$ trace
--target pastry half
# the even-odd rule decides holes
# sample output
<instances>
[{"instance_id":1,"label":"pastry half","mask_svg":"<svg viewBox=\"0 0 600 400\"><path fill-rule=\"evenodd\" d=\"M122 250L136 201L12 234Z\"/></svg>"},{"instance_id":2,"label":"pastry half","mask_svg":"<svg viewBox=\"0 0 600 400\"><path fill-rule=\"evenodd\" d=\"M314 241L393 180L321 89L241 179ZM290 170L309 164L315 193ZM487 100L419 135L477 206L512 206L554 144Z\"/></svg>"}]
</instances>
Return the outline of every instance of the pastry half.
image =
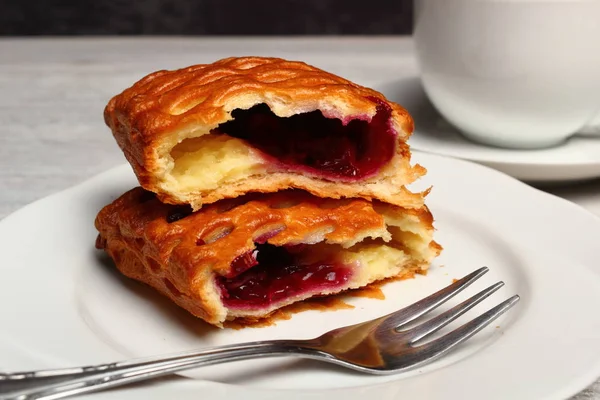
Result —
<instances>
[{"instance_id":1,"label":"pastry half","mask_svg":"<svg viewBox=\"0 0 600 400\"><path fill-rule=\"evenodd\" d=\"M413 130L413 121L405 109L387 99L380 93L304 63L274 58L252 57L235 57L176 70L155 72L143 78L110 100L105 109L105 120L144 188L158 194L161 201L172 204L190 204L195 211L204 204L239 196L251 191L270 192L293 188L302 189L318 196L332 198L359 197L369 200L375 199L405 207L420 208L423 203L423 193L411 193L406 186L425 173L425 168L410 163L410 149L406 142Z\"/></svg>"},{"instance_id":2,"label":"pastry half","mask_svg":"<svg viewBox=\"0 0 600 400\"><path fill-rule=\"evenodd\" d=\"M358 288L383 279L427 271L430 262L442 249L433 240L432 216L427 208L409 209L361 199L336 200L319 198L298 190L266 194L250 194L231 200L222 200L193 213L190 206L175 206L162 203L150 192L138 187L126 193L99 212L95 222L99 233L97 247L105 250L123 274L151 286L194 315L220 327L224 321L239 318L256 319L266 317L281 307L313 297L333 294L349 289Z\"/></svg>"}]
</instances>

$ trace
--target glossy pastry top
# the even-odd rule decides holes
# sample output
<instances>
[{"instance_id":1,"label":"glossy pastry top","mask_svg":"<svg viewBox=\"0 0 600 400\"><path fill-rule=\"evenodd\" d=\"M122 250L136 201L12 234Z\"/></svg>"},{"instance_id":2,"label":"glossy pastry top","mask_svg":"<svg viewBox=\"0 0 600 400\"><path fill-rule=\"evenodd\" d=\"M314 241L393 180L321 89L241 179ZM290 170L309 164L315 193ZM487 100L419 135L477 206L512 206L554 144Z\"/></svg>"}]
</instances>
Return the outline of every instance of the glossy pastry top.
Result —
<instances>
[{"instance_id":1,"label":"glossy pastry top","mask_svg":"<svg viewBox=\"0 0 600 400\"><path fill-rule=\"evenodd\" d=\"M153 72L111 99L105 109L105 120L144 188L157 193L162 201L174 204L191 204L195 210L203 204L241 195L249 191L271 192L291 188L300 188L324 197L362 197L366 199L378 199L398 205L422 205L421 195L408 193L404 187L426 172L421 166L410 166L410 151L406 142L413 129L413 121L405 109L387 99L380 93L301 62L262 57L240 57L220 60L210 64L196 65L177 70ZM214 176L203 176L209 167L214 167ZM269 177L261 182L247 181L248 177L256 178Z\"/></svg>"},{"instance_id":2,"label":"glossy pastry top","mask_svg":"<svg viewBox=\"0 0 600 400\"><path fill-rule=\"evenodd\" d=\"M328 118L336 118L346 122L352 119L370 119L375 115L378 104L386 104L392 110L391 121L401 140L405 141L413 131L413 121L407 111L395 103L389 101L380 93L299 61L290 61L278 58L258 57L231 57L208 64L202 64L176 70L161 70L148 75L109 101L104 114L106 124L117 133L125 128L130 132L128 140L134 145L127 148L142 163L144 147L160 142L166 137L191 124L208 131L232 119L230 113L236 109L247 109L258 104L266 104L278 117L289 117L293 115L319 110Z\"/></svg>"},{"instance_id":3,"label":"glossy pastry top","mask_svg":"<svg viewBox=\"0 0 600 400\"><path fill-rule=\"evenodd\" d=\"M200 211L192 213L191 208L186 206L176 206L160 203L154 194L138 187L126 193L99 213L96 220L96 226L104 240L110 240L113 235L136 242L139 238L147 243L138 250L151 257L158 257L160 262L168 264L170 258L179 265L185 265L190 279L203 274L205 267L223 276L231 275L232 260L255 248L255 243L267 243L277 246L285 246L323 242L349 247L368 237L388 237L384 217L376 211L371 203L361 199L343 200L321 199L299 191L289 191L266 195L252 194L229 200L225 200L203 207Z\"/></svg>"}]
</instances>

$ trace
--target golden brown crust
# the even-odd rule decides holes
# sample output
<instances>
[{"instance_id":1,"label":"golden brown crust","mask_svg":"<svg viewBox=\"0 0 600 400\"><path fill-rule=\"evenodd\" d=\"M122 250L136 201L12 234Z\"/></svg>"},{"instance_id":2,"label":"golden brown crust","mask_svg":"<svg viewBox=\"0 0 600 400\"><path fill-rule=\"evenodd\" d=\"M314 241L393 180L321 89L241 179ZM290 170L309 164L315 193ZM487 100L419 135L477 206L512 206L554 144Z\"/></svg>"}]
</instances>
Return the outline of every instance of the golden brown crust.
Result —
<instances>
[{"instance_id":1,"label":"golden brown crust","mask_svg":"<svg viewBox=\"0 0 600 400\"><path fill-rule=\"evenodd\" d=\"M318 198L299 191L280 192L269 195L252 194L232 200L224 201L210 205L197 212L193 213L184 208L161 203L150 193L138 187L127 192L113 203L101 210L96 219L96 226L105 238L117 235L134 238L150 239L158 247L155 253L164 263L174 258L178 265L185 265L190 279L205 273L198 268L207 268L222 276L230 273L230 262L236 257L254 248L254 240L272 231L278 231L276 235L268 239L268 243L278 246L312 242L316 241L310 237L312 233L326 232L320 240L349 247L367 236L379 237L385 231L384 218L374 210L372 204L362 199L355 199L340 201ZM169 222L169 217L186 216L182 219ZM153 250L144 246L143 251Z\"/></svg>"},{"instance_id":2,"label":"golden brown crust","mask_svg":"<svg viewBox=\"0 0 600 400\"><path fill-rule=\"evenodd\" d=\"M174 206L161 203L153 194L138 187L129 191L99 212L95 224L100 234L96 245L107 252L124 275L149 284L195 315L213 324L220 324L226 316L213 283L213 275L227 276L231 271L231 262L237 257L255 248L254 242L262 236L268 243L279 246L293 244L322 242L348 247L367 238L383 238L388 234L383 215L377 212L372 203L361 199L338 200L317 198L301 191L289 191L266 195L252 194L236 199L226 200L204 207L191 215L189 207ZM409 211L418 218L426 229L433 229L429 212Z\"/></svg>"},{"instance_id":3,"label":"golden brown crust","mask_svg":"<svg viewBox=\"0 0 600 400\"><path fill-rule=\"evenodd\" d=\"M109 101L104 113L105 121L135 172L141 185L146 189L157 193L163 202L174 204L192 204L195 210L205 204L252 190L270 192L294 187L304 189L323 197L362 197L368 199L377 198L398 205L422 204L422 195L409 193L404 187L425 173L424 167L410 167L410 151L405 142L413 131L413 121L407 111L397 104L390 102L380 93L304 63L277 58L255 57L231 57L210 64L196 65L173 71L158 71L145 77ZM331 181L307 178L298 184L298 179L302 174L283 173L270 177L269 182L250 181L233 189L225 187L192 193L179 193L165 183L172 163L169 153L173 146L188 138L206 134L219 125L232 119L231 112L236 109L246 109L261 103L267 104L277 116L284 117L320 109L325 116L345 120L358 117L370 119L376 114L378 103L384 103L392 109L391 124L398 135L396 153L382 179L370 179L371 186L363 186L359 183L341 185Z\"/></svg>"},{"instance_id":4,"label":"golden brown crust","mask_svg":"<svg viewBox=\"0 0 600 400\"><path fill-rule=\"evenodd\" d=\"M278 101L288 104L284 117L321 108L313 108L312 104L316 101L332 106L331 110L321 109L325 112L330 111L332 116L341 117L361 115L374 115L377 103L368 97L374 97L388 104L393 110L394 118L400 125L400 140L406 141L413 130L413 120L406 110L395 103L389 101L380 93L299 61L290 61L278 58L258 57L231 57L208 64L200 64L172 71L162 70L148 75L120 94L111 99L105 109L104 116L106 124L114 130L119 143L123 143L138 164L143 165L148 159L145 152L152 149L152 144L179 127L197 123L214 127L230 119L228 105L243 97L255 97L264 99L267 104ZM252 101L252 105L261 103Z\"/></svg>"}]
</instances>

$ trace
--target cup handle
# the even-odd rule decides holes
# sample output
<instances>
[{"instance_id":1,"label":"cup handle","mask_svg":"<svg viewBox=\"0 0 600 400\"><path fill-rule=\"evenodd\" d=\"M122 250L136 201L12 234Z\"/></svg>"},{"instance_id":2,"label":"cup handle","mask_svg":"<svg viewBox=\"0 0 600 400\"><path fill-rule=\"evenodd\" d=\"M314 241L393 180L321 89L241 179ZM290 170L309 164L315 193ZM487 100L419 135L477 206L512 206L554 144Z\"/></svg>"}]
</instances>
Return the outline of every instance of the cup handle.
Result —
<instances>
[{"instance_id":1,"label":"cup handle","mask_svg":"<svg viewBox=\"0 0 600 400\"><path fill-rule=\"evenodd\" d=\"M590 136L600 136L600 112L598 112L588 123L579 130L578 130L577 134L581 135Z\"/></svg>"}]
</instances>

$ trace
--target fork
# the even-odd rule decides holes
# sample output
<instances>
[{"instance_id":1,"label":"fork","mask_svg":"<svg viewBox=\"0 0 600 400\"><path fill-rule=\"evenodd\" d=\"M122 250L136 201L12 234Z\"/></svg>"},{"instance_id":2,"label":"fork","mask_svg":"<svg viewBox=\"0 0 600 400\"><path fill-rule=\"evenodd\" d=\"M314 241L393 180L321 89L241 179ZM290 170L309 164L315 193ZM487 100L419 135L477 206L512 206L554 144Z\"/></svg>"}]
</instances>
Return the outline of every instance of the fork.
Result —
<instances>
[{"instance_id":1,"label":"fork","mask_svg":"<svg viewBox=\"0 0 600 400\"><path fill-rule=\"evenodd\" d=\"M448 310L415 326L407 325L430 312L453 297L486 273L490 269L483 267L429 296L396 312L368 321L332 330L314 339L306 340L278 340L253 342L209 348L204 350L76 368L0 374L0 399L30 400L35 399L57 399L150 379L184 370L220 363L262 357L295 356L329 362L359 371L379 375L396 373L419 367L443 356L474 335L518 302L520 298L515 295L443 336L427 341L423 340L456 319L504 285L503 281L498 282Z\"/></svg>"}]
</instances>

